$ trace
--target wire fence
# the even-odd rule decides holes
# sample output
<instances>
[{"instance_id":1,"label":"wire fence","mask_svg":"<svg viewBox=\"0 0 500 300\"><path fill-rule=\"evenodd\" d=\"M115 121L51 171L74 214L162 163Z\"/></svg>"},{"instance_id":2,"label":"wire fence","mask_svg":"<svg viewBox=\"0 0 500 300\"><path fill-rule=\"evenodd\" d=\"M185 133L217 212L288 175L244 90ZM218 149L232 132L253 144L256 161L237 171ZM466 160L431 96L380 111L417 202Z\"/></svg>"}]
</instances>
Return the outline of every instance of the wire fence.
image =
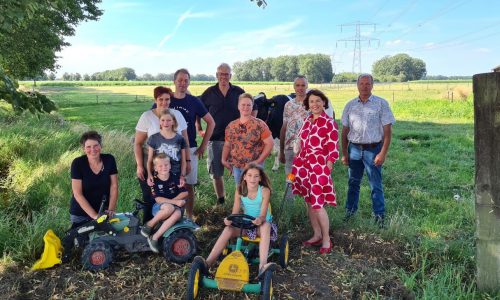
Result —
<instances>
[{"instance_id":1,"label":"wire fence","mask_svg":"<svg viewBox=\"0 0 500 300\"><path fill-rule=\"evenodd\" d=\"M136 103L153 102L152 96L147 96L144 87L125 91L118 86L104 90L90 87L40 87L40 92L46 95L57 103L59 107L73 107L91 105L109 105L123 103ZM407 83L375 83L373 93L386 99L391 102L399 101L418 100L434 100L467 101L472 99L472 86L471 82L424 83L418 82L411 82ZM331 102L342 106L351 99L355 98L358 94L356 83L346 83L342 84L330 83L328 84L310 84L310 88L317 88L323 91L329 98ZM239 85L246 91L254 95L264 91L269 98L278 94L289 94L293 92L293 86L281 85L272 85L244 84ZM200 95L209 86L193 86L191 92L195 95ZM146 87L149 95L153 88Z\"/></svg>"}]
</instances>

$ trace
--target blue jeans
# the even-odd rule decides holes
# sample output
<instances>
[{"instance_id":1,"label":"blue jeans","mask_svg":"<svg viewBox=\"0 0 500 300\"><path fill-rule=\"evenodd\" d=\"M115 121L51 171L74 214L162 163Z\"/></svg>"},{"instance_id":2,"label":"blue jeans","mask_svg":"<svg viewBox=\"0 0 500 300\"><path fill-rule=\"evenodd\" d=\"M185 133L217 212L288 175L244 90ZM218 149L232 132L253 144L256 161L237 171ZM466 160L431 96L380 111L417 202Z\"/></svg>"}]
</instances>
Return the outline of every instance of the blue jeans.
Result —
<instances>
[{"instance_id":1,"label":"blue jeans","mask_svg":"<svg viewBox=\"0 0 500 300\"><path fill-rule=\"evenodd\" d=\"M384 215L385 211L384 196L382 181L382 166L374 166L374 160L377 154L381 151L382 143L372 148L366 148L364 149L360 146L350 143L348 147L349 153L349 171L348 190L346 206L346 213L355 213L358 208L360 186L365 168L367 174L369 183L371 190L372 208L375 215Z\"/></svg>"}]
</instances>

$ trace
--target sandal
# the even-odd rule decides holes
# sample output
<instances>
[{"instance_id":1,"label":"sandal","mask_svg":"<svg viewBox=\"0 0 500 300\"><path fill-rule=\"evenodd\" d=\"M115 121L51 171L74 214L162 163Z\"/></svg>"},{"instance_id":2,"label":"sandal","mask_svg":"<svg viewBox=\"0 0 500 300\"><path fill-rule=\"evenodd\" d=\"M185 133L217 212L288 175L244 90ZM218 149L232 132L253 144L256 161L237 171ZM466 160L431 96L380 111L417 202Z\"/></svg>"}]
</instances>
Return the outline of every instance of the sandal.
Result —
<instances>
[{"instance_id":1,"label":"sandal","mask_svg":"<svg viewBox=\"0 0 500 300\"><path fill-rule=\"evenodd\" d=\"M321 247L319 251L320 254L327 254L331 252L333 244L330 239L330 242L329 247Z\"/></svg>"},{"instance_id":2,"label":"sandal","mask_svg":"<svg viewBox=\"0 0 500 300\"><path fill-rule=\"evenodd\" d=\"M307 240L302 242L302 245L305 247L318 246L322 244L322 238L319 238L319 239L315 241L311 241Z\"/></svg>"}]
</instances>

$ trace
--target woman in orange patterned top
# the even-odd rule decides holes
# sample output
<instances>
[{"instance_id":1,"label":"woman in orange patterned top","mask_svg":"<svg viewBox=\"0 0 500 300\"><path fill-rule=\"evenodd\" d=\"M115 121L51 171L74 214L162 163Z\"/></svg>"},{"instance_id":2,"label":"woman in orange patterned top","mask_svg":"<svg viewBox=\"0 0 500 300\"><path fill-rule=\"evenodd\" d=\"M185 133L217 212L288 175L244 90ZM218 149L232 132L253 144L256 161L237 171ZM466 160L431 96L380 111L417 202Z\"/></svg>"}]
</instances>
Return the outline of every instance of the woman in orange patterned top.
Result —
<instances>
[{"instance_id":1,"label":"woman in orange patterned top","mask_svg":"<svg viewBox=\"0 0 500 300\"><path fill-rule=\"evenodd\" d=\"M254 163L263 166L265 160L271 152L273 145L273 141L271 132L265 122L252 116L253 98L249 93L244 93L239 96L238 105L238 109L240 113L240 118L233 121L225 128L225 141L222 156L222 163L233 175L237 185L240 180L241 174L245 167L251 163Z\"/></svg>"}]
</instances>

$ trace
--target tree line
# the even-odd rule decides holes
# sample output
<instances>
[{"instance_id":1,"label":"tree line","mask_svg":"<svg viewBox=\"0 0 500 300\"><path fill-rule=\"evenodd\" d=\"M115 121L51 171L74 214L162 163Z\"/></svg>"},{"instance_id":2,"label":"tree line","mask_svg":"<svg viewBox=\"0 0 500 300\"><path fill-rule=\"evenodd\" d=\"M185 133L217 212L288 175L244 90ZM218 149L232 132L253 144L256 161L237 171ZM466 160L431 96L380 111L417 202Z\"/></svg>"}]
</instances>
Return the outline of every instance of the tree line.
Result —
<instances>
[{"instance_id":1,"label":"tree line","mask_svg":"<svg viewBox=\"0 0 500 300\"><path fill-rule=\"evenodd\" d=\"M71 73L66 72L59 78L56 77L55 73L44 73L43 75L32 78L24 78L24 80L47 81L61 80L66 81L174 81L174 73L157 73L155 76L149 73L145 73L141 76L136 75L135 69L125 67L112 70L108 70L91 74ZM191 75L191 80L196 81L215 81L216 79L214 75L199 74Z\"/></svg>"},{"instance_id":2,"label":"tree line","mask_svg":"<svg viewBox=\"0 0 500 300\"><path fill-rule=\"evenodd\" d=\"M322 54L305 54L301 55L286 55L273 58L258 58L234 63L233 68L234 80L243 81L293 81L298 74L306 76L311 83L324 83L331 82L333 75L331 59L328 55Z\"/></svg>"},{"instance_id":3,"label":"tree line","mask_svg":"<svg viewBox=\"0 0 500 300\"><path fill-rule=\"evenodd\" d=\"M385 56L373 63L372 70L372 74L375 81L382 82L403 82L423 79L426 75L426 65L424 61L420 59L411 57L407 54L397 54L393 56ZM359 74L350 72L344 72L335 75L333 82L338 83L352 83L356 81Z\"/></svg>"}]
</instances>

